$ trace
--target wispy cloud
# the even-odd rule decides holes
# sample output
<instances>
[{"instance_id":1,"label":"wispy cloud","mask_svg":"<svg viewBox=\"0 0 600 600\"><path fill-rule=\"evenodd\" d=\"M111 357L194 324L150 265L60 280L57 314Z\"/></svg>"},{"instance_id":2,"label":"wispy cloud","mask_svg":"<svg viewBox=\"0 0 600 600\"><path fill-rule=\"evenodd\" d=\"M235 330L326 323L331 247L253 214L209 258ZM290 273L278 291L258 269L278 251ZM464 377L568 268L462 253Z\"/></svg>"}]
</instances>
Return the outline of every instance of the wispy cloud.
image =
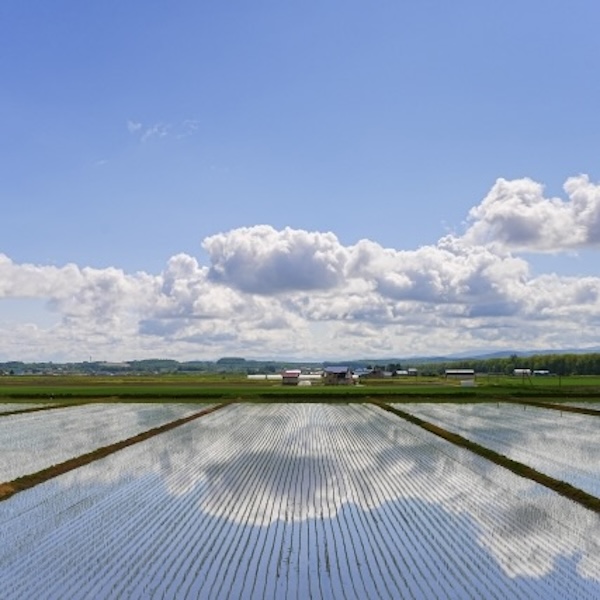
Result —
<instances>
[{"instance_id":1,"label":"wispy cloud","mask_svg":"<svg viewBox=\"0 0 600 600\"><path fill-rule=\"evenodd\" d=\"M127 122L127 128L130 133L137 133L142 130L142 123L129 120Z\"/></svg>"},{"instance_id":2,"label":"wispy cloud","mask_svg":"<svg viewBox=\"0 0 600 600\"><path fill-rule=\"evenodd\" d=\"M182 138L190 136L195 134L198 130L200 125L199 121L193 119L189 119L183 121L176 129L176 134L178 138Z\"/></svg>"},{"instance_id":3,"label":"wispy cloud","mask_svg":"<svg viewBox=\"0 0 600 600\"><path fill-rule=\"evenodd\" d=\"M137 137L142 142L164 138L171 136L180 139L194 135L198 131L199 125L199 121L192 119L187 119L180 122L172 123L157 122L153 124L148 125L138 121L130 120L127 121L127 129L129 133Z\"/></svg>"}]
</instances>

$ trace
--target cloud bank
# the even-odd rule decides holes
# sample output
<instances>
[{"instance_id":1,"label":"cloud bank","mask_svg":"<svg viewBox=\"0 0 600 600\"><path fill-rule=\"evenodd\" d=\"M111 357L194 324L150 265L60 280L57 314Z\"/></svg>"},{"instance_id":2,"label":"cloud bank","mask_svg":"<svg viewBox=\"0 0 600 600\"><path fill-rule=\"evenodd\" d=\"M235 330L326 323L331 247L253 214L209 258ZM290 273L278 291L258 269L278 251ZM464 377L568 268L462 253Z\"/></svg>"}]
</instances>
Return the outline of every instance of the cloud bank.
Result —
<instances>
[{"instance_id":1,"label":"cloud bank","mask_svg":"<svg viewBox=\"0 0 600 600\"><path fill-rule=\"evenodd\" d=\"M117 268L95 269L69 264L62 267L14 263L8 256L0 254L0 310L3 297L45 299L47 308L58 316L57 323L49 328L32 322L6 322L0 317L0 358L6 360L84 360L91 355L99 359L122 360L151 357L170 357L182 360L215 359L228 353L253 358L341 359L345 358L444 354L473 349L586 347L597 343L600 320L600 277L566 277L551 273L533 276L529 265L519 252L570 252L582 248L595 248L600 240L600 187L583 175L567 180L564 187L568 199L544 198L542 185L530 180L498 180L481 203L470 211L464 235L447 235L434 244L411 250L385 248L368 239L345 247L333 232L314 232L261 225L215 234L202 241L210 263L202 266L197 259L184 253L171 257L160 274L126 273Z\"/></svg>"}]
</instances>

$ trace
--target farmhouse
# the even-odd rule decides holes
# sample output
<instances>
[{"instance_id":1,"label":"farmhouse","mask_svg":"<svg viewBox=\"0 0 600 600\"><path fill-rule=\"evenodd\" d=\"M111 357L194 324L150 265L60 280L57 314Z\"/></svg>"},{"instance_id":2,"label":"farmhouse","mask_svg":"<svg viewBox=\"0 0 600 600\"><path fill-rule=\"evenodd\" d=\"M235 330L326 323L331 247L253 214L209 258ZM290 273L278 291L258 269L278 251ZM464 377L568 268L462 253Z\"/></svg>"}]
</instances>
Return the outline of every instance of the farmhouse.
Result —
<instances>
[{"instance_id":1,"label":"farmhouse","mask_svg":"<svg viewBox=\"0 0 600 600\"><path fill-rule=\"evenodd\" d=\"M380 367L376 367L372 369L370 369L366 372L359 374L359 377L363 378L382 379L380 378L392 377L393 373L384 369Z\"/></svg>"},{"instance_id":2,"label":"farmhouse","mask_svg":"<svg viewBox=\"0 0 600 600\"><path fill-rule=\"evenodd\" d=\"M290 369L282 371L282 385L298 385L300 380L301 370L299 369Z\"/></svg>"},{"instance_id":3,"label":"farmhouse","mask_svg":"<svg viewBox=\"0 0 600 600\"><path fill-rule=\"evenodd\" d=\"M514 377L515 376L528 377L531 375L531 369L527 368L515 368L513 372Z\"/></svg>"},{"instance_id":4,"label":"farmhouse","mask_svg":"<svg viewBox=\"0 0 600 600\"><path fill-rule=\"evenodd\" d=\"M350 385L354 383L352 370L346 366L333 366L331 367L325 367L323 374L323 383L329 385Z\"/></svg>"},{"instance_id":5,"label":"farmhouse","mask_svg":"<svg viewBox=\"0 0 600 600\"><path fill-rule=\"evenodd\" d=\"M354 370L353 376L355 379L359 379L363 377L367 377L371 374L373 370L372 368L359 367Z\"/></svg>"},{"instance_id":6,"label":"farmhouse","mask_svg":"<svg viewBox=\"0 0 600 600\"><path fill-rule=\"evenodd\" d=\"M418 369L416 368L407 368L409 369L400 370L396 370L394 373L395 376L411 376L416 377L418 374Z\"/></svg>"},{"instance_id":7,"label":"farmhouse","mask_svg":"<svg viewBox=\"0 0 600 600\"><path fill-rule=\"evenodd\" d=\"M474 369L445 369L445 377L452 379L475 379L475 373Z\"/></svg>"}]
</instances>

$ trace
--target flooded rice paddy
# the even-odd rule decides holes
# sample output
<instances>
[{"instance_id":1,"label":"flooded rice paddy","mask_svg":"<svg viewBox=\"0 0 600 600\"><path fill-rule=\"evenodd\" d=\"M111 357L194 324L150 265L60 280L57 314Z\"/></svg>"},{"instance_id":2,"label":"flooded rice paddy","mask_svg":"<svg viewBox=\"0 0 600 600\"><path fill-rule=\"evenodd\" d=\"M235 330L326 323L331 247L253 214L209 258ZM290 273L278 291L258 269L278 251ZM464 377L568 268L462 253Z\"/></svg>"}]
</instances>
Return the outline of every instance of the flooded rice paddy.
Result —
<instances>
[{"instance_id":1,"label":"flooded rice paddy","mask_svg":"<svg viewBox=\"0 0 600 600\"><path fill-rule=\"evenodd\" d=\"M513 474L371 405L281 404L235 404L37 486L0 503L0 584L3 598L415 598L598 598L600 594L600 517L541 486ZM107 423L87 407L65 410L93 437L91 423ZM42 430L52 411L27 415ZM68 437L56 442L72 454ZM528 444L519 425L517 429L521 444ZM485 415L485 406L472 407Z\"/></svg>"}]
</instances>

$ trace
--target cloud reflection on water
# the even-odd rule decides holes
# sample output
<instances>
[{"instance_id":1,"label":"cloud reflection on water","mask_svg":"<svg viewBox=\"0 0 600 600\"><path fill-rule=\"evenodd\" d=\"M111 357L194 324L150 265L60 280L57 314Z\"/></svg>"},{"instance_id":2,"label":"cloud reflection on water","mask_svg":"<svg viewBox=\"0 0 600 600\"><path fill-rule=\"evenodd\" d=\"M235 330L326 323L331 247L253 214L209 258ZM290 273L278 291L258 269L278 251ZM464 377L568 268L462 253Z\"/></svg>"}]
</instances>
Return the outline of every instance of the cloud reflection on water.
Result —
<instances>
[{"instance_id":1,"label":"cloud reflection on water","mask_svg":"<svg viewBox=\"0 0 600 600\"><path fill-rule=\"evenodd\" d=\"M235 560L240 572L256 568L266 582L273 568L301 585L302 575L316 577L334 593L354 568L366 579L355 583L368 595L378 595L372 575L365 570L382 568L392 591L403 576L415 577L412 590L427 585L405 570L448 571L444 576L465 592L470 584L458 581L461 568L472 574L474 586L488 578L495 590L518 590L575 589L590 596L600 583L599 517L540 487L432 436L373 406L291 405L235 405L139 445L52 482L52 501L63 504L66 522L83 518L92 531L103 530L102 536L127 539L137 552L153 555L152 565L176 559L167 554L195 547L207 581L218 572L220 559ZM57 516L51 524L40 517L49 507L40 489L40 497L18 495L13 509L14 535L18 535L24 517L28 514L31 558L44 551L37 539L56 535L65 545L70 542L54 532L65 524ZM111 520L120 514L131 515L117 532ZM148 537L144 519L157 529Z\"/></svg>"}]
</instances>

